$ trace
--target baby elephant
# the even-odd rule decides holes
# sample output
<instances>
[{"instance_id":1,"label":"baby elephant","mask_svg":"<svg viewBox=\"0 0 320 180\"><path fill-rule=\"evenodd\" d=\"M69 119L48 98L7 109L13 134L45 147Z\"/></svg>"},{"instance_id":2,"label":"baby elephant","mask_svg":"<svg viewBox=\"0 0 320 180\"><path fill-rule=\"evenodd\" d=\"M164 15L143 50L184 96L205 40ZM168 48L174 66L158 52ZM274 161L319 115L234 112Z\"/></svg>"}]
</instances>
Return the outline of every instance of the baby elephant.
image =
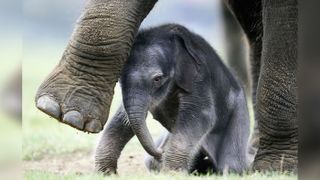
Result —
<instances>
[{"instance_id":1,"label":"baby elephant","mask_svg":"<svg viewBox=\"0 0 320 180\"><path fill-rule=\"evenodd\" d=\"M204 39L188 30L182 26L174 24L169 24L146 30L143 30L137 35L129 58L123 70L120 81L123 95L123 104L107 126L104 131L96 151L96 169L107 174L116 172L118 159L123 148L135 134L143 147L150 155L147 159L146 164L150 170L178 170L191 173L195 171L200 172L241 172L245 170L248 164L247 155L247 146L249 134L249 119L245 95L240 85L223 63L213 49ZM146 125L146 118L148 110L152 113L153 117L167 129L168 133L160 138L155 144Z\"/></svg>"}]
</instances>

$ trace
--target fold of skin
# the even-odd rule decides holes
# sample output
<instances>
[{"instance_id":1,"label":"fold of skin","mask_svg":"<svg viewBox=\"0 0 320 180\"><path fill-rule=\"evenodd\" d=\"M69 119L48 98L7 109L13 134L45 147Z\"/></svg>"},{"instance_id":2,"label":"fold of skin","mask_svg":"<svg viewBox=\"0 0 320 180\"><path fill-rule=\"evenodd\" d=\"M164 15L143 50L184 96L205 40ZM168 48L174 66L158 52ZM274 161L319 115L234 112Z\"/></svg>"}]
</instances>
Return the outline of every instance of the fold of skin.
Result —
<instances>
[{"instance_id":1,"label":"fold of skin","mask_svg":"<svg viewBox=\"0 0 320 180\"><path fill-rule=\"evenodd\" d=\"M42 84L39 89L36 96L36 105L39 109L62 122L80 130L87 132L96 133L100 132L107 120L116 82L117 82L124 64L127 59L136 33L142 21L152 8L157 0L140 1L142 0L89 0L83 12L78 21L71 38L60 62L47 78Z\"/></svg>"}]
</instances>

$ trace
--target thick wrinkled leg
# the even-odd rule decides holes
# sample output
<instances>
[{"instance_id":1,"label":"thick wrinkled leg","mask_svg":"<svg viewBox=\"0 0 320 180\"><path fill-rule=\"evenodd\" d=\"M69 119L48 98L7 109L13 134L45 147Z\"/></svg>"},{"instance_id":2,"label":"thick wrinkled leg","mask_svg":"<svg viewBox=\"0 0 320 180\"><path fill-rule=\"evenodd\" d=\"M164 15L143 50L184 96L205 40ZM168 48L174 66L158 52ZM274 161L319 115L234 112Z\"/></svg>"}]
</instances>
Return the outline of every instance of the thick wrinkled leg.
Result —
<instances>
[{"instance_id":1,"label":"thick wrinkled leg","mask_svg":"<svg viewBox=\"0 0 320 180\"><path fill-rule=\"evenodd\" d=\"M145 1L135 0L126 1L110 0L90 0L78 22L67 47L60 62L57 66L42 84L39 89L36 96L36 105L39 109L62 122L80 130L93 133L97 133L101 131L108 117L110 106L114 92L114 88L124 64L127 59L136 33L142 21L152 8L156 0Z\"/></svg>"},{"instance_id":2,"label":"thick wrinkled leg","mask_svg":"<svg viewBox=\"0 0 320 180\"><path fill-rule=\"evenodd\" d=\"M257 95L256 116L258 120L258 125L260 136L259 148L253 164L254 170L265 171L269 170L295 172L297 171L298 156L298 136L297 113L297 106L298 102L297 93L297 76L298 72L297 57L297 2L296 0L278 1L273 1L263 0L263 21L264 29L262 59L262 65L258 87Z\"/></svg>"}]
</instances>

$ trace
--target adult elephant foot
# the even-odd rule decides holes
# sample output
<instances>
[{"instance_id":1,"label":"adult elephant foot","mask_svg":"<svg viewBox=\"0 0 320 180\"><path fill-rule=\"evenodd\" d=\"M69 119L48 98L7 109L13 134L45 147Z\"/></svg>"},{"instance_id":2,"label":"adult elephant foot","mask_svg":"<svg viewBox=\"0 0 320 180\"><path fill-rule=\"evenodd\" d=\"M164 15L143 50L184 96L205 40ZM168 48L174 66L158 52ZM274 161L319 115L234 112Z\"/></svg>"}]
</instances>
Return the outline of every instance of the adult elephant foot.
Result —
<instances>
[{"instance_id":1,"label":"adult elephant foot","mask_svg":"<svg viewBox=\"0 0 320 180\"><path fill-rule=\"evenodd\" d=\"M297 173L298 155L298 131L296 121L296 119L286 119L287 113L282 113L276 110L273 115L278 114L271 119L261 118L260 115L259 128L261 132L259 135L260 137L259 139L258 150L253 163L253 171L266 172L274 171L281 172ZM260 109L259 114L264 116L265 115L271 117L273 114L265 114L260 111L264 110L269 111L274 108L274 105L269 104L269 108L264 108ZM292 106L290 112L295 112L294 105ZM294 117L295 113L290 114Z\"/></svg>"},{"instance_id":2,"label":"adult elephant foot","mask_svg":"<svg viewBox=\"0 0 320 180\"><path fill-rule=\"evenodd\" d=\"M119 77L123 65L128 56L135 35L141 22L155 4L156 0L152 0L147 2L136 0L127 1L125 0L90 0L78 22L71 39L58 66L53 71L43 83L40 87L36 96L36 105L39 109L62 122L85 132L97 133L101 131L107 119L115 85Z\"/></svg>"},{"instance_id":3,"label":"adult elephant foot","mask_svg":"<svg viewBox=\"0 0 320 180\"><path fill-rule=\"evenodd\" d=\"M295 94L295 90L290 88L296 86L295 79L287 77L283 74L283 76L279 76L282 80L286 81L289 86L279 86L280 79L276 80L274 76L270 76L266 77L263 75L260 82L260 86L258 94L259 101L257 105L257 117L259 121L258 125L259 129L259 139L258 150L253 163L253 170L262 172L273 171L297 173L298 153L298 138L297 115L297 100ZM273 83L269 81L273 79ZM267 80L270 83L265 83ZM282 73L278 71L277 73Z\"/></svg>"},{"instance_id":4,"label":"adult elephant foot","mask_svg":"<svg viewBox=\"0 0 320 180\"><path fill-rule=\"evenodd\" d=\"M280 152L276 154L267 154L270 153L266 150L260 150L262 151L258 151L258 153L255 159L253 167L253 170L263 172L273 171L284 172L297 173L297 163L298 161L296 156L294 155L288 155L288 152Z\"/></svg>"},{"instance_id":5,"label":"adult elephant foot","mask_svg":"<svg viewBox=\"0 0 320 180\"><path fill-rule=\"evenodd\" d=\"M113 90L117 80L117 75L120 68L118 67L114 70L105 68L104 71L100 71L91 64L85 64L87 60L78 57L67 50L62 60L40 87L36 97L36 105L39 109L62 122L80 130L93 133L97 133L101 131L108 117L108 110L110 106L113 94ZM114 67L115 62L108 61L105 63L110 63L109 68Z\"/></svg>"}]
</instances>

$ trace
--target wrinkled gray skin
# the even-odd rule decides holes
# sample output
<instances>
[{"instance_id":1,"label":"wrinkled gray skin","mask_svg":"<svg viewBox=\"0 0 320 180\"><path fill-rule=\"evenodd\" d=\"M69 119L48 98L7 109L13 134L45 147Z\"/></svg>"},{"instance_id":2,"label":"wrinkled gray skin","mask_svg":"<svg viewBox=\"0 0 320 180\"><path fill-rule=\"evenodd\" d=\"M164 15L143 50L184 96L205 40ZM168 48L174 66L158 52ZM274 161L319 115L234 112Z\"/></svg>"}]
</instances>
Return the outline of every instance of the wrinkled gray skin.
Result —
<instances>
[{"instance_id":1,"label":"wrinkled gray skin","mask_svg":"<svg viewBox=\"0 0 320 180\"><path fill-rule=\"evenodd\" d=\"M107 119L114 88L131 48L134 37L141 22L153 7L157 0L89 0L87 6L79 20L64 54L60 62L40 87L36 96L36 104L39 109L62 122L83 131L96 133L101 131ZM272 170L296 172L297 168L298 131L297 122L297 85L296 81L297 73L297 0L276 1L266 0L248 0L242 1L224 0L240 24L245 33L249 43L253 80L253 90L256 94L255 115L258 123L259 135L260 140L257 154L253 164L253 169L261 171ZM161 152L154 147L149 147L149 153L157 157L161 156Z\"/></svg>"},{"instance_id":2,"label":"wrinkled gray skin","mask_svg":"<svg viewBox=\"0 0 320 180\"><path fill-rule=\"evenodd\" d=\"M96 168L105 173L116 172L116 162L122 149L135 133L144 148L149 153L149 147L155 146L164 151L163 158L157 156L149 157L146 163L149 169L159 171L162 167L169 170L180 170L189 172L210 170L212 172L230 171L239 173L246 169L248 164L247 153L247 145L249 134L249 116L244 92L239 84L228 70L208 43L199 36L192 33L180 25L169 24L143 31L139 33L135 41L128 61L123 70L121 81L124 108L120 107L118 112L104 131L97 150L96 159ZM154 144L146 124L146 118L148 110L152 113L153 117L158 121L168 130L169 134L165 135Z\"/></svg>"}]
</instances>

